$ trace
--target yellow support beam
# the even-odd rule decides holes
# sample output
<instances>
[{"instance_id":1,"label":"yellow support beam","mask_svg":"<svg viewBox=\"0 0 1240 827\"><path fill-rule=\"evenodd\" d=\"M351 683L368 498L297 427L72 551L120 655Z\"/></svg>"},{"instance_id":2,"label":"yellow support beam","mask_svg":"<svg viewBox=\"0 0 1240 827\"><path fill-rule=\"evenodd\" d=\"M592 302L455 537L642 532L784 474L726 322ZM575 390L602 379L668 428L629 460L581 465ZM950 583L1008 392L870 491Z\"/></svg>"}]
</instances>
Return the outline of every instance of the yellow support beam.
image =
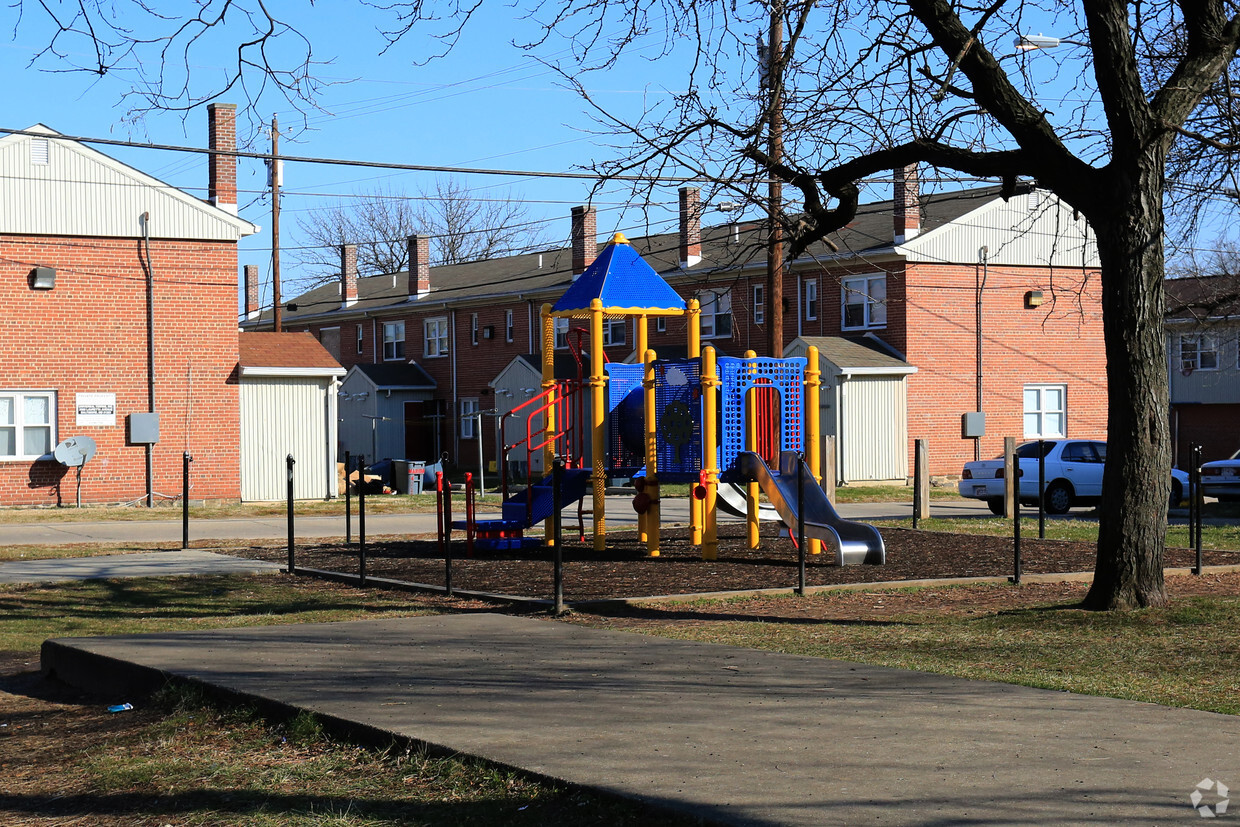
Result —
<instances>
[{"instance_id":1,"label":"yellow support beam","mask_svg":"<svg viewBox=\"0 0 1240 827\"><path fill-rule=\"evenodd\" d=\"M656 403L656 396L654 363L656 359L656 352L651 349L643 351L645 369L643 382L644 394L646 483L645 491L650 498L649 508L645 516L646 535L645 539L649 556L656 557L660 555L660 517L659 486L657 478Z\"/></svg>"},{"instance_id":2,"label":"yellow support beam","mask_svg":"<svg viewBox=\"0 0 1240 827\"><path fill-rule=\"evenodd\" d=\"M554 403L555 399L554 357L555 343L555 326L551 304L546 303L541 306L542 340L542 374L541 387L543 392L548 394L547 399L548 405L543 416L547 436L555 433L556 423ZM555 455L555 442L551 439L543 449L543 472L547 474L551 473ZM553 537L552 520L548 519L544 524L544 540L546 545L553 545L554 541ZM534 471L528 469L531 477Z\"/></svg>"},{"instance_id":3,"label":"yellow support beam","mask_svg":"<svg viewBox=\"0 0 1240 827\"><path fill-rule=\"evenodd\" d=\"M821 484L822 477L821 468L820 423L820 402L821 372L819 364L819 354L817 346L809 346L806 353L807 363L805 374L805 419L804 448L815 484ZM809 554L820 554L822 550L822 541L814 539L809 542Z\"/></svg>"},{"instance_id":4,"label":"yellow support beam","mask_svg":"<svg viewBox=\"0 0 1240 827\"><path fill-rule=\"evenodd\" d=\"M717 452L718 438L716 431L716 415L720 382L716 375L716 355L713 347L706 347L703 352L701 382L703 398L703 460L705 475L706 496L703 505L702 560L716 560L718 548L717 525L717 492L719 473Z\"/></svg>"},{"instance_id":5,"label":"yellow support beam","mask_svg":"<svg viewBox=\"0 0 1240 827\"><path fill-rule=\"evenodd\" d=\"M597 298L590 301L590 354L591 374L589 380L591 397L593 492L593 547L595 551L605 551L605 494L606 480L605 457L606 450L605 415L605 393L606 377L604 371L603 348L603 312L601 300Z\"/></svg>"},{"instance_id":6,"label":"yellow support beam","mask_svg":"<svg viewBox=\"0 0 1240 827\"><path fill-rule=\"evenodd\" d=\"M757 482L749 482L746 486L747 524L747 536L748 548L757 549L760 543L759 510L759 486ZM746 450L756 453L758 449L757 416L757 397L756 388L751 387L747 392L745 398L746 421L745 442ZM747 350L744 355L745 360L754 360L758 354L752 350ZM749 374L756 374L756 369L752 361L747 367Z\"/></svg>"},{"instance_id":7,"label":"yellow support beam","mask_svg":"<svg viewBox=\"0 0 1240 827\"><path fill-rule=\"evenodd\" d=\"M648 317L644 314L637 316L636 327L636 353L638 359L644 360L648 347ZM648 538L647 519L647 514L640 512L637 516L639 543L647 543ZM653 418L650 412L650 405L646 404L646 430L648 434L651 427ZM653 471L647 455L647 477L652 475ZM647 445L647 454L649 450Z\"/></svg>"}]
</instances>

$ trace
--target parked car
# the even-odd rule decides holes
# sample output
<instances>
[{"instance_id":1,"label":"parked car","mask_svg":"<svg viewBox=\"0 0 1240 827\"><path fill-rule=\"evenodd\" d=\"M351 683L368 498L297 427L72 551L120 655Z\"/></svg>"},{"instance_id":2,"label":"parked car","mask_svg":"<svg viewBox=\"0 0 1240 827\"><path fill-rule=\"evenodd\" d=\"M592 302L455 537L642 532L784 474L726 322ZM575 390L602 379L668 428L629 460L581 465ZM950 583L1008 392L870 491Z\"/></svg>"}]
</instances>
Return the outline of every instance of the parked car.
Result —
<instances>
[{"instance_id":1,"label":"parked car","mask_svg":"<svg viewBox=\"0 0 1240 827\"><path fill-rule=\"evenodd\" d=\"M1053 439L1041 441L1045 451L1045 488L1043 500L1048 514L1063 514L1074 506L1095 504L1101 497L1102 480L1106 456L1106 442L1097 440ZM1004 457L994 459L965 463L958 490L962 497L984 500L995 515L1004 513ZM1037 505L1039 441L1030 441L1017 446L1017 455L1020 468L1018 500L1025 505ZM1177 469L1172 469L1170 504L1173 508L1182 501L1188 488L1188 474ZM1240 487L1240 477L1236 477L1235 484Z\"/></svg>"},{"instance_id":2,"label":"parked car","mask_svg":"<svg viewBox=\"0 0 1240 827\"><path fill-rule=\"evenodd\" d=\"M1236 451L1230 458L1203 463L1201 467L1201 486L1203 495L1215 497L1220 501L1240 501L1240 451Z\"/></svg>"}]
</instances>

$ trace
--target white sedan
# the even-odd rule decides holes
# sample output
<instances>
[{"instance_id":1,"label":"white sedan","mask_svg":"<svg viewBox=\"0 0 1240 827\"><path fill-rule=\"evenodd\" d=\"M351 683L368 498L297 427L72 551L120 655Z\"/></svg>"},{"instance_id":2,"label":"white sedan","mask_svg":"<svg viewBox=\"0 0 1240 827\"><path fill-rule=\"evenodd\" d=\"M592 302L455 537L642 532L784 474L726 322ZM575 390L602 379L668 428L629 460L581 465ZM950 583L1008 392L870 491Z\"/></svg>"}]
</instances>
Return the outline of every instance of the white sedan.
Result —
<instances>
[{"instance_id":1,"label":"white sedan","mask_svg":"<svg viewBox=\"0 0 1240 827\"><path fill-rule=\"evenodd\" d=\"M1220 501L1240 501L1240 450L1227 459L1203 463L1201 467L1201 486L1203 495L1215 497Z\"/></svg>"},{"instance_id":2,"label":"white sedan","mask_svg":"<svg viewBox=\"0 0 1240 827\"><path fill-rule=\"evenodd\" d=\"M1106 442L1098 440L1051 439L1041 442L1045 447L1045 481L1044 500L1046 513L1063 514L1074 506L1095 504L1101 497L1103 471L1106 458ZM1004 510L1004 460L1002 456L995 459L969 462L965 465L958 489L962 497L985 500L994 515L1002 515ZM1039 441L1022 443L1016 451L1020 468L1018 498L1022 504L1036 505L1039 473ZM1181 502L1188 487L1188 474L1173 468L1170 503L1173 507Z\"/></svg>"}]
</instances>

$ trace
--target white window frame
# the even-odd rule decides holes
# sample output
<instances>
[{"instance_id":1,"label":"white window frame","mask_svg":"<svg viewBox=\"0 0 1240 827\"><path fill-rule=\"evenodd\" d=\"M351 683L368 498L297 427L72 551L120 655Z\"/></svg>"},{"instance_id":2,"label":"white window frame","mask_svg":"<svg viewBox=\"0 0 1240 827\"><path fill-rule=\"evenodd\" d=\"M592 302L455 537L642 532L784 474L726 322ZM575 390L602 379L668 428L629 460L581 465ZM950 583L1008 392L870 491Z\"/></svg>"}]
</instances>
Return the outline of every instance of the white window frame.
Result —
<instances>
[{"instance_id":1,"label":"white window frame","mask_svg":"<svg viewBox=\"0 0 1240 827\"><path fill-rule=\"evenodd\" d=\"M1023 386L1022 399L1022 424L1025 439L1036 439L1067 438L1067 385L1057 383L1030 383ZM1061 402L1061 408L1046 408L1047 391L1057 391ZM1061 426L1059 432L1047 431L1046 420L1048 415L1057 415ZM1038 394L1038 405L1031 410L1027 405L1026 398L1031 391ZM1036 425L1032 428L1028 427L1030 416L1036 417Z\"/></svg>"},{"instance_id":2,"label":"white window frame","mask_svg":"<svg viewBox=\"0 0 1240 827\"><path fill-rule=\"evenodd\" d=\"M1218 338L1214 333L1182 333L1179 337L1179 345L1180 367L1181 371L1218 371L1220 362L1220 351Z\"/></svg>"},{"instance_id":3,"label":"white window frame","mask_svg":"<svg viewBox=\"0 0 1240 827\"><path fill-rule=\"evenodd\" d=\"M52 390L0 390L0 399L8 400L12 413L12 423L0 421L0 431L12 432L14 454L0 454L0 462L36 460L51 453L58 442L58 421L57 392ZM24 401L35 398L47 399L48 421L29 423L25 421L26 406ZM30 453L25 450L26 440L26 430L46 429L48 433L46 452Z\"/></svg>"},{"instance_id":4,"label":"white window frame","mask_svg":"<svg viewBox=\"0 0 1240 827\"><path fill-rule=\"evenodd\" d=\"M666 333L666 317L660 316L656 318L656 333Z\"/></svg>"},{"instance_id":5,"label":"white window frame","mask_svg":"<svg viewBox=\"0 0 1240 827\"><path fill-rule=\"evenodd\" d=\"M505 334L506 342L510 343L514 341L514 315L513 310L507 309L505 312Z\"/></svg>"},{"instance_id":6,"label":"white window frame","mask_svg":"<svg viewBox=\"0 0 1240 827\"><path fill-rule=\"evenodd\" d=\"M752 317L754 325L760 325L764 324L765 318L765 285L753 285L752 292Z\"/></svg>"},{"instance_id":7,"label":"white window frame","mask_svg":"<svg viewBox=\"0 0 1240 827\"><path fill-rule=\"evenodd\" d=\"M405 321L399 321L383 322L383 361L398 361L404 359L405 330Z\"/></svg>"},{"instance_id":8,"label":"white window frame","mask_svg":"<svg viewBox=\"0 0 1240 827\"><path fill-rule=\"evenodd\" d=\"M472 313L471 316L470 325L471 345L476 346L479 344L479 318L478 313Z\"/></svg>"},{"instance_id":9,"label":"white window frame","mask_svg":"<svg viewBox=\"0 0 1240 827\"><path fill-rule=\"evenodd\" d=\"M819 310L818 279L809 279L804 282L805 320L810 321L818 320Z\"/></svg>"},{"instance_id":10,"label":"white window frame","mask_svg":"<svg viewBox=\"0 0 1240 827\"><path fill-rule=\"evenodd\" d=\"M439 358L449 354L449 331L448 320L446 316L428 318L424 320L424 348L423 355L427 358Z\"/></svg>"},{"instance_id":11,"label":"white window frame","mask_svg":"<svg viewBox=\"0 0 1240 827\"><path fill-rule=\"evenodd\" d=\"M842 282L841 303L841 329L846 330L885 328L887 323L886 304L886 274L877 274L844 278ZM863 319L861 324L848 324L848 308L861 306ZM876 283L882 285L881 298L875 298L878 292L875 288ZM850 296L860 296L860 301L850 301Z\"/></svg>"},{"instance_id":12,"label":"white window frame","mask_svg":"<svg viewBox=\"0 0 1240 827\"><path fill-rule=\"evenodd\" d=\"M701 311L700 320L701 339L730 339L732 335L732 310L731 293L730 289L719 292L704 292L699 297L699 303ZM726 332L720 332L720 321L726 318ZM722 309L725 304L727 309Z\"/></svg>"},{"instance_id":13,"label":"white window frame","mask_svg":"<svg viewBox=\"0 0 1240 827\"><path fill-rule=\"evenodd\" d=\"M356 325L356 354L362 354L364 350L364 326L360 323Z\"/></svg>"},{"instance_id":14,"label":"white window frame","mask_svg":"<svg viewBox=\"0 0 1240 827\"><path fill-rule=\"evenodd\" d=\"M460 401L460 408L461 424L460 435L461 439L474 439L476 435L475 432L475 425L476 417L479 406L479 400L476 398L462 398Z\"/></svg>"},{"instance_id":15,"label":"white window frame","mask_svg":"<svg viewBox=\"0 0 1240 827\"><path fill-rule=\"evenodd\" d=\"M625 319L604 319L603 326L603 342L605 347L625 345L627 339L626 332L627 324ZM617 338L617 331L620 336Z\"/></svg>"},{"instance_id":16,"label":"white window frame","mask_svg":"<svg viewBox=\"0 0 1240 827\"><path fill-rule=\"evenodd\" d=\"M571 320L566 317L556 317L554 320L554 334L555 350L567 349L568 345L567 337L571 324Z\"/></svg>"}]
</instances>

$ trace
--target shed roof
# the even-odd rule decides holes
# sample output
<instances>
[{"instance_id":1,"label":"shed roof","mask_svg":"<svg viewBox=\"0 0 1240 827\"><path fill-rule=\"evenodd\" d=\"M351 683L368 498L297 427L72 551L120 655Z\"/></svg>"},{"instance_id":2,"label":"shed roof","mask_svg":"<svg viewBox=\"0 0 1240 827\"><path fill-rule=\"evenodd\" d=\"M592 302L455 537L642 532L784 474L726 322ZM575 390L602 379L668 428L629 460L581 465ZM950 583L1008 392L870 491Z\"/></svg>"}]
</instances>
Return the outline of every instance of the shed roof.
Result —
<instances>
[{"instance_id":1,"label":"shed roof","mask_svg":"<svg viewBox=\"0 0 1240 827\"><path fill-rule=\"evenodd\" d=\"M358 363L355 368L364 374L380 389L424 390L437 388L437 383L422 367L413 362Z\"/></svg>"},{"instance_id":2,"label":"shed roof","mask_svg":"<svg viewBox=\"0 0 1240 827\"><path fill-rule=\"evenodd\" d=\"M793 342L802 342L806 346L816 346L819 351L819 357L831 363L844 372L905 374L917 372L917 368L891 354L884 352L875 344L862 339L839 337L821 337L801 336ZM794 350L793 344L786 350Z\"/></svg>"},{"instance_id":3,"label":"shed roof","mask_svg":"<svg viewBox=\"0 0 1240 827\"><path fill-rule=\"evenodd\" d=\"M242 375L344 375L345 370L311 333L305 332L243 332L238 333L239 363Z\"/></svg>"}]
</instances>

